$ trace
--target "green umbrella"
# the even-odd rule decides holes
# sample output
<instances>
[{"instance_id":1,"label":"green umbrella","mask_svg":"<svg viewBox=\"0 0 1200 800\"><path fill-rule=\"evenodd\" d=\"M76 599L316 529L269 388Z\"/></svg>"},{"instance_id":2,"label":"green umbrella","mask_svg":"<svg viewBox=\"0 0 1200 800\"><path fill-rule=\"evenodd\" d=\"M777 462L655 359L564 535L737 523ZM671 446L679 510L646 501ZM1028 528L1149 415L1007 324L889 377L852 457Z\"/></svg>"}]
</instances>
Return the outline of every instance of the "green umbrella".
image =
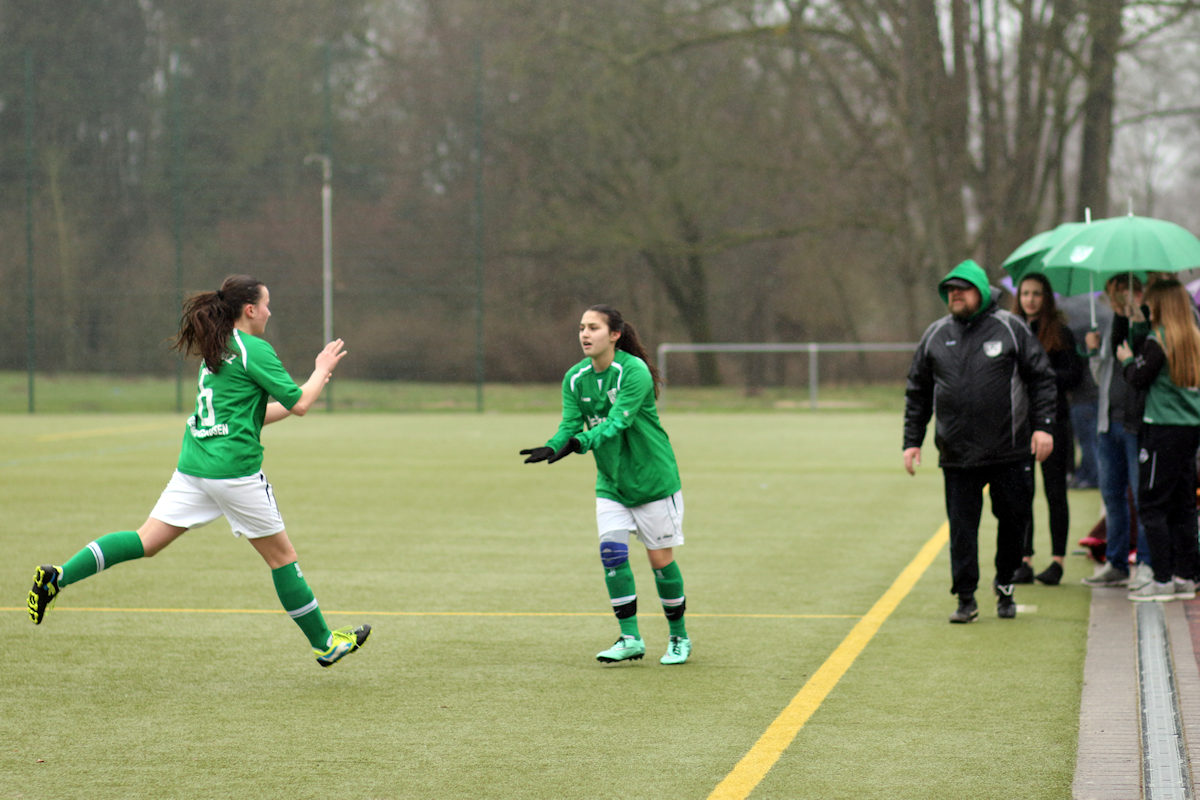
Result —
<instances>
[{"instance_id":1,"label":"green umbrella","mask_svg":"<svg viewBox=\"0 0 1200 800\"><path fill-rule=\"evenodd\" d=\"M1200 239L1181 226L1165 220L1130 215L1099 220L1083 226L1061 241L1042 258L1042 270L1056 291L1066 296L1101 289L1108 279L1122 273L1144 274L1148 272L1175 272L1200 266Z\"/></svg>"},{"instance_id":2,"label":"green umbrella","mask_svg":"<svg viewBox=\"0 0 1200 800\"><path fill-rule=\"evenodd\" d=\"M1042 270L1044 256L1058 244L1086 225L1087 223L1068 222L1060 225L1053 229L1041 232L1028 239L1012 252L1002 264L1003 269L1011 276L1015 284L1019 283L1024 274L1029 271L1038 272Z\"/></svg>"},{"instance_id":3,"label":"green umbrella","mask_svg":"<svg viewBox=\"0 0 1200 800\"><path fill-rule=\"evenodd\" d=\"M1043 256L1041 269L1057 293L1072 295L1101 290L1110 278L1122 274L1138 277L1144 284L1147 272L1175 272L1200 266L1200 239L1181 226L1165 220L1131 215L1093 221L1071 233Z\"/></svg>"}]
</instances>

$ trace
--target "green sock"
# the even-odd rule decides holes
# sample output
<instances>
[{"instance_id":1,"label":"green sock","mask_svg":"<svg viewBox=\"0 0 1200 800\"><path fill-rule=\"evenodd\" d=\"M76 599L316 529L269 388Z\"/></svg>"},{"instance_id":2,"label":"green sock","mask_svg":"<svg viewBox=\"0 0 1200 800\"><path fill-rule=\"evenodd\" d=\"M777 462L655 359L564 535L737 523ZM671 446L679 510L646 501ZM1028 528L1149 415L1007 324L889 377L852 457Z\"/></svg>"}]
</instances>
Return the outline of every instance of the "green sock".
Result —
<instances>
[{"instance_id":1,"label":"green sock","mask_svg":"<svg viewBox=\"0 0 1200 800\"><path fill-rule=\"evenodd\" d=\"M90 543L69 559L63 566L58 582L60 588L91 576L106 568L122 562L144 557L144 549L140 538L135 531L121 531L104 535Z\"/></svg>"},{"instance_id":2,"label":"green sock","mask_svg":"<svg viewBox=\"0 0 1200 800\"><path fill-rule=\"evenodd\" d=\"M686 638L687 636L684 620L686 605L682 575L676 562L672 561L664 567L654 571L657 591L668 621L669 634Z\"/></svg>"},{"instance_id":3,"label":"green sock","mask_svg":"<svg viewBox=\"0 0 1200 800\"><path fill-rule=\"evenodd\" d=\"M314 649L326 650L331 632L324 619L317 602L296 561L289 564L272 570L272 577L277 594L284 609L300 628Z\"/></svg>"},{"instance_id":4,"label":"green sock","mask_svg":"<svg viewBox=\"0 0 1200 800\"><path fill-rule=\"evenodd\" d=\"M605 570L605 581L612 604L620 626L621 634L640 638L636 614L637 607L636 588L632 569L627 561L617 567Z\"/></svg>"}]
</instances>

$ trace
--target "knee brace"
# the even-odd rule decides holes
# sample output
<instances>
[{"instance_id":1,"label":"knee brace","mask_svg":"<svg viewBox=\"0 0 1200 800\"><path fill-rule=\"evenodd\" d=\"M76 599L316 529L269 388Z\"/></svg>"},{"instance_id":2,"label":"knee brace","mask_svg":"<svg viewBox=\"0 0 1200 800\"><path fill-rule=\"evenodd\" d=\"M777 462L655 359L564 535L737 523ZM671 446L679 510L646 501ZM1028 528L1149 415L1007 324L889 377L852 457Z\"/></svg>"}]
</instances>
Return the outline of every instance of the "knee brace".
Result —
<instances>
[{"instance_id":1,"label":"knee brace","mask_svg":"<svg viewBox=\"0 0 1200 800\"><path fill-rule=\"evenodd\" d=\"M606 569L613 569L625 563L628 559L628 547L629 531L609 531L600 536L600 556L602 564Z\"/></svg>"}]
</instances>

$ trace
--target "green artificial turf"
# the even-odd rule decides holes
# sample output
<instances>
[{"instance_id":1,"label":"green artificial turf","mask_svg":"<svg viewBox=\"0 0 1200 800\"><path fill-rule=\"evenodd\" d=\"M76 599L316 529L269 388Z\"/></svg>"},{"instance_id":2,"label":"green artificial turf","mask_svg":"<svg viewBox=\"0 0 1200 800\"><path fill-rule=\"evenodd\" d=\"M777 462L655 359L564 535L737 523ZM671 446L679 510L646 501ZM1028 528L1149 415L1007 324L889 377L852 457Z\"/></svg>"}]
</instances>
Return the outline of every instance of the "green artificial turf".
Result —
<instances>
[{"instance_id":1,"label":"green artificial turf","mask_svg":"<svg viewBox=\"0 0 1200 800\"><path fill-rule=\"evenodd\" d=\"M0 416L2 629L8 657L0 693L0 798L483 798L708 797L938 530L944 519L941 479L932 445L915 479L901 469L899 413L736 414L664 412L684 479L686 545L677 552L686 583L693 660L680 668L658 665L667 634L644 555L633 549L647 659L605 667L592 660L616 635L597 557L590 456L572 456L558 464L523 465L516 450L543 443L558 424L554 410L545 413L314 415L268 427L266 466L306 575L332 626L370 622L376 630L364 649L329 670L318 668L300 632L279 608L265 564L220 521L189 533L153 560L125 564L66 589L40 628L30 625L23 604L35 564L63 561L97 535L140 525L173 469L183 422L179 415ZM1062 587L1018 587L1018 619L999 621L984 591L978 624L951 626L948 555L944 547L750 795L754 798L1062 798L1071 794L1089 595L1078 579L1091 570L1081 556L1070 556ZM1097 493L1073 493L1073 543L1090 528L1100 508ZM985 509L981 547L984 581L989 581L995 523ZM1038 501L1038 568L1049 553L1044 506Z\"/></svg>"}]
</instances>

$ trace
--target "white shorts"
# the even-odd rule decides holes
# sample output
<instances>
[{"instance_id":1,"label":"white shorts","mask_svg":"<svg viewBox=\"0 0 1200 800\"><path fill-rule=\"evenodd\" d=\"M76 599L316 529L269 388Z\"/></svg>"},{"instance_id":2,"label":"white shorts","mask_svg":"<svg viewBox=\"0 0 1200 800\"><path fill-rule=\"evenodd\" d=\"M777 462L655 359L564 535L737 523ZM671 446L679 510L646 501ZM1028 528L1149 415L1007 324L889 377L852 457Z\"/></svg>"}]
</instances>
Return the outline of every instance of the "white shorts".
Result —
<instances>
[{"instance_id":1,"label":"white shorts","mask_svg":"<svg viewBox=\"0 0 1200 800\"><path fill-rule=\"evenodd\" d=\"M596 502L596 512L599 536L612 531L631 531L648 550L656 550L684 545L682 526L684 507L681 490L666 498L634 507L628 507L610 499L597 497Z\"/></svg>"},{"instance_id":2,"label":"white shorts","mask_svg":"<svg viewBox=\"0 0 1200 800\"><path fill-rule=\"evenodd\" d=\"M174 526L192 528L204 525L223 515L228 521L235 536L243 535L250 539L269 536L283 531L285 527L271 487L263 473L235 479L210 479L191 476L175 471L150 514L153 518Z\"/></svg>"}]
</instances>

